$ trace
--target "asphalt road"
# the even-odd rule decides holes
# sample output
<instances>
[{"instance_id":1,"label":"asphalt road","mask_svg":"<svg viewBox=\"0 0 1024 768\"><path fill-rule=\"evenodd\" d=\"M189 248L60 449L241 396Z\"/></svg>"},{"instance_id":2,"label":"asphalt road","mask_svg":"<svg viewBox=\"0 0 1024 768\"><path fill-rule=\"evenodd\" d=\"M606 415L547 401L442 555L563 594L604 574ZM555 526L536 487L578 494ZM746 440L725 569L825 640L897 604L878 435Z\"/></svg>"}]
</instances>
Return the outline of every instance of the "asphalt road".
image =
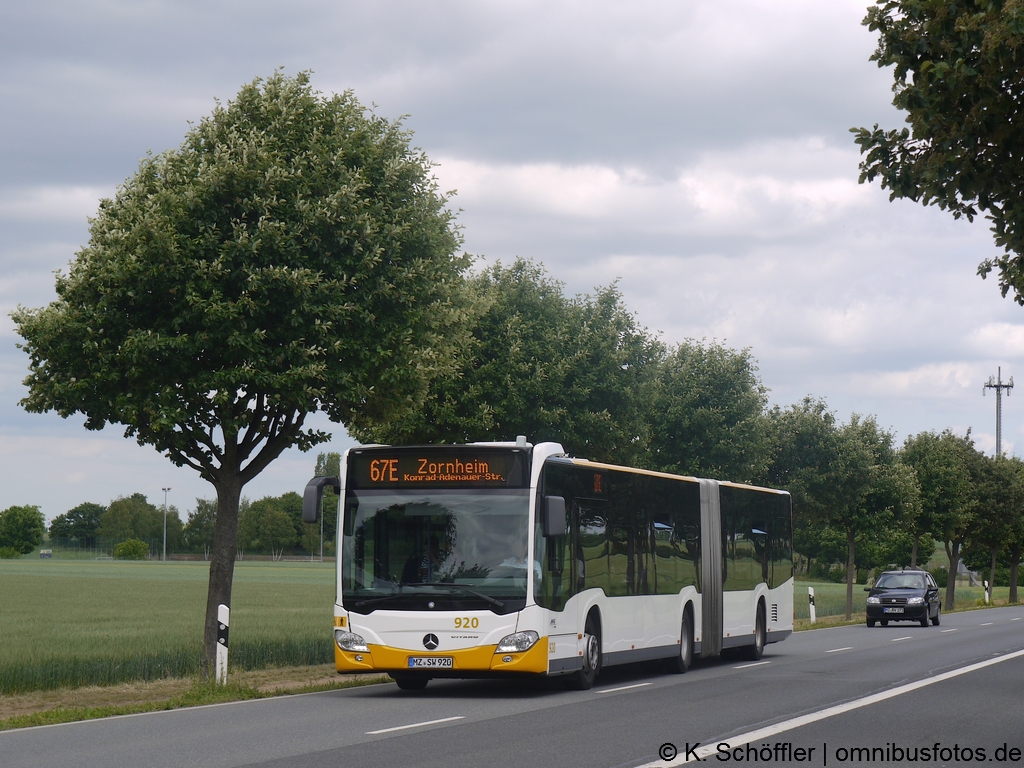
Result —
<instances>
[{"instance_id":1,"label":"asphalt road","mask_svg":"<svg viewBox=\"0 0 1024 768\"><path fill-rule=\"evenodd\" d=\"M769 765L957 765L967 762L1024 763L1024 606L944 615L940 627L900 623L885 628L847 627L799 633L768 648L760 664L724 659L697 663L686 675L673 677L642 666L607 670L591 692L571 692L552 682L432 681L424 692L404 692L388 685L163 712L0 733L0 767L115 768L122 766L253 766L297 768L395 766L530 768L577 766L665 766L683 764L689 748L700 742L706 762ZM669 762L658 756L662 744L673 744L678 755ZM729 744L727 760L718 744ZM756 754L741 748L748 741Z\"/></svg>"}]
</instances>

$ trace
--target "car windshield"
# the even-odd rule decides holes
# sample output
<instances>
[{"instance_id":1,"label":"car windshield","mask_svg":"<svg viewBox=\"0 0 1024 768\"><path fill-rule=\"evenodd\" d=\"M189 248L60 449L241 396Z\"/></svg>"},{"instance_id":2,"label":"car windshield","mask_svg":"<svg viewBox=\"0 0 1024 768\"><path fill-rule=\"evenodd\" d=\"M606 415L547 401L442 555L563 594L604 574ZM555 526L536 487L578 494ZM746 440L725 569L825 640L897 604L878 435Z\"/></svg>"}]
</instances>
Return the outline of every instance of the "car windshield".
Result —
<instances>
[{"instance_id":1,"label":"car windshield","mask_svg":"<svg viewBox=\"0 0 1024 768\"><path fill-rule=\"evenodd\" d=\"M874 585L876 588L893 589L925 589L925 580L923 576L918 574L896 573L882 574Z\"/></svg>"},{"instance_id":2,"label":"car windshield","mask_svg":"<svg viewBox=\"0 0 1024 768\"><path fill-rule=\"evenodd\" d=\"M500 489L471 490L451 489L400 493L375 490L351 491L347 492L342 543L342 594L345 607L358 611L395 608L408 610L489 608L495 610L522 608L526 598L529 491Z\"/></svg>"}]
</instances>

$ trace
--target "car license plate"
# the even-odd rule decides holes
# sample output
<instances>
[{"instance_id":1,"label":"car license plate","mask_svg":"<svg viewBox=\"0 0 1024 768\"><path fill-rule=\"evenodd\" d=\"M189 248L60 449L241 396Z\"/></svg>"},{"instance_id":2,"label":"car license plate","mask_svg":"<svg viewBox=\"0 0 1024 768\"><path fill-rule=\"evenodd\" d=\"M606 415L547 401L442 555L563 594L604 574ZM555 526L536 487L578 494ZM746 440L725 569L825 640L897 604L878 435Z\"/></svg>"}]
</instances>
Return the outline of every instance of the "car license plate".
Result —
<instances>
[{"instance_id":1,"label":"car license plate","mask_svg":"<svg viewBox=\"0 0 1024 768\"><path fill-rule=\"evenodd\" d=\"M453 657L408 657L408 667L417 669L424 668L438 668L449 669L453 668Z\"/></svg>"},{"instance_id":2,"label":"car license plate","mask_svg":"<svg viewBox=\"0 0 1024 768\"><path fill-rule=\"evenodd\" d=\"M905 608L901 607L885 607L883 610L884 613L903 613Z\"/></svg>"}]
</instances>

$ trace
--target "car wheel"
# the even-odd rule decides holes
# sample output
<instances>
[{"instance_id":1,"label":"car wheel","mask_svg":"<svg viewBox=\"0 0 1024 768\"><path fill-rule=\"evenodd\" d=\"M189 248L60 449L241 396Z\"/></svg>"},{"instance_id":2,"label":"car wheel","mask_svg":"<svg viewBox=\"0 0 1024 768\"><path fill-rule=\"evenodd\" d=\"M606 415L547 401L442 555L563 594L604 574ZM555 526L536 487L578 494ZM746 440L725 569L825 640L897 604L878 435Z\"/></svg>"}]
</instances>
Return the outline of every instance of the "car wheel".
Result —
<instances>
[{"instance_id":1,"label":"car wheel","mask_svg":"<svg viewBox=\"0 0 1024 768\"><path fill-rule=\"evenodd\" d=\"M872 618L868 618L866 621L867 627L872 628L875 626L876 621Z\"/></svg>"},{"instance_id":2,"label":"car wheel","mask_svg":"<svg viewBox=\"0 0 1024 768\"><path fill-rule=\"evenodd\" d=\"M929 619L927 609L920 619L920 625L923 627L928 627L929 623Z\"/></svg>"},{"instance_id":3,"label":"car wheel","mask_svg":"<svg viewBox=\"0 0 1024 768\"><path fill-rule=\"evenodd\" d=\"M887 627L889 623L887 619L883 619L881 620L880 621L880 625L883 627Z\"/></svg>"},{"instance_id":4,"label":"car wheel","mask_svg":"<svg viewBox=\"0 0 1024 768\"><path fill-rule=\"evenodd\" d=\"M941 608L937 608L935 617L931 620L933 625L936 626L940 625Z\"/></svg>"}]
</instances>

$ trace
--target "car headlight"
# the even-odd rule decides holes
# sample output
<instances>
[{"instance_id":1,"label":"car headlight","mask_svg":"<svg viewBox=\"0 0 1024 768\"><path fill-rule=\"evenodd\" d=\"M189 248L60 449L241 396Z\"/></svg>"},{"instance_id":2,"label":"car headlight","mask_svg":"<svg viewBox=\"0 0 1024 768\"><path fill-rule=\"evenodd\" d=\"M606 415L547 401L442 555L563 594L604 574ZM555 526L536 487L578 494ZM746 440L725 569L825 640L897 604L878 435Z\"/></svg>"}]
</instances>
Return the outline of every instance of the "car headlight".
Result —
<instances>
[{"instance_id":1,"label":"car headlight","mask_svg":"<svg viewBox=\"0 0 1024 768\"><path fill-rule=\"evenodd\" d=\"M335 632L335 640L338 646L343 650L357 652L367 652L368 648L363 637L357 634L343 630L337 629Z\"/></svg>"},{"instance_id":2,"label":"car headlight","mask_svg":"<svg viewBox=\"0 0 1024 768\"><path fill-rule=\"evenodd\" d=\"M539 634L533 630L529 631L516 632L501 639L497 646L495 653L501 653L522 652L527 650L533 646L539 639Z\"/></svg>"},{"instance_id":3,"label":"car headlight","mask_svg":"<svg viewBox=\"0 0 1024 768\"><path fill-rule=\"evenodd\" d=\"M881 599L877 596L868 596L866 602L869 604L879 604Z\"/></svg>"},{"instance_id":4,"label":"car headlight","mask_svg":"<svg viewBox=\"0 0 1024 768\"><path fill-rule=\"evenodd\" d=\"M925 602L924 597L910 597L907 601L909 605L920 605Z\"/></svg>"}]
</instances>

